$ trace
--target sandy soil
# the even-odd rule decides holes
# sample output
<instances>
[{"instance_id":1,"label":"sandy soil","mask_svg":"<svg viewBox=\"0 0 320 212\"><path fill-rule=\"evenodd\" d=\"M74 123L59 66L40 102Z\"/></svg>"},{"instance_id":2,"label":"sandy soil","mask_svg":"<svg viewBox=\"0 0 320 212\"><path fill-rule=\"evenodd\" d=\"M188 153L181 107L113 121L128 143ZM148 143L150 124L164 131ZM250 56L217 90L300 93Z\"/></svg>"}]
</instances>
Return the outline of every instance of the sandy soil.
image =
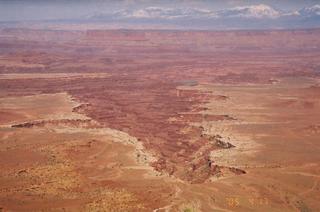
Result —
<instances>
[{"instance_id":1,"label":"sandy soil","mask_svg":"<svg viewBox=\"0 0 320 212\"><path fill-rule=\"evenodd\" d=\"M125 133L103 128L90 128L82 127L76 123L89 118L71 111L78 104L70 100L70 96L63 93L50 95L40 95L20 97L1 98L1 111L11 107L15 111L12 115L14 121L32 122L38 120L57 121L50 125L27 127L10 127L10 122L3 120L1 128L1 152L0 156L1 176L1 191L0 204L3 209L23 211L28 210L61 210L65 209L75 211L85 209L90 210L137 211L149 211L151 206L161 205L166 204L166 195L174 192L161 177L157 177L157 184L153 183L157 174L145 161L151 160L136 140ZM28 114L28 120L17 120L15 114ZM65 125L64 119L75 120L74 126ZM141 195L141 186L149 195ZM33 108L32 113L29 108ZM158 194L163 192L163 196Z\"/></svg>"}]
</instances>

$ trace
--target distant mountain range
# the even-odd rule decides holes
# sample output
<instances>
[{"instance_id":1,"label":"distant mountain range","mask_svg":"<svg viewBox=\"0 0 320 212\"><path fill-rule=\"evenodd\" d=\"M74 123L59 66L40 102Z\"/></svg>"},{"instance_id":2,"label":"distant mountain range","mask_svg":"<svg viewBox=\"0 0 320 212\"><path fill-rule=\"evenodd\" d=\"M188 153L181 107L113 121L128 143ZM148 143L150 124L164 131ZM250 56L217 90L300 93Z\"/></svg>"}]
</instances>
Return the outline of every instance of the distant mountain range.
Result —
<instances>
[{"instance_id":1,"label":"distant mountain range","mask_svg":"<svg viewBox=\"0 0 320 212\"><path fill-rule=\"evenodd\" d=\"M183 9L175 8L149 7L141 9L122 10L111 13L98 13L90 15L84 18L88 21L92 21L137 24L154 24L165 25L167 24L174 25L180 28L211 29L249 29L253 28L257 29L272 28L301 28L320 27L320 5L316 5L298 10L294 11L285 11L276 9L264 4L255 5L230 8L216 11L214 10L191 8Z\"/></svg>"}]
</instances>

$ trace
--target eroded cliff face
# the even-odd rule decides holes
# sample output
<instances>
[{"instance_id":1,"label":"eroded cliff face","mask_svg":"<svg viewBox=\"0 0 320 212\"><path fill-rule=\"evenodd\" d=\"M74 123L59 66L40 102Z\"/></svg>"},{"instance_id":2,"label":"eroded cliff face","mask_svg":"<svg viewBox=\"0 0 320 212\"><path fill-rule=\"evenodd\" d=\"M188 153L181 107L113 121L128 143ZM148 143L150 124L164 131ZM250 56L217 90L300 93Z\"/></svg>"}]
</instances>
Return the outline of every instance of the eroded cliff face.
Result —
<instances>
[{"instance_id":1,"label":"eroded cliff face","mask_svg":"<svg viewBox=\"0 0 320 212\"><path fill-rule=\"evenodd\" d=\"M204 105L210 101L228 101L228 96L192 89L193 84L210 83L265 83L270 84L278 76L303 74L310 75L315 74L312 67L306 66L303 60L299 66L306 68L303 72L297 72L298 67L272 57L272 63L266 65L264 61L270 59L269 52L278 51L282 52L295 51L303 46L303 51L320 49L319 30L273 31L255 31L207 32L202 31L188 32L167 31L91 30L86 32L26 30L22 29L3 29L2 36L12 36L7 43L23 37L26 41L26 45L35 45L34 54L15 53L16 62L2 67L1 72L41 71L46 73L71 71L109 73L105 77L94 73L90 78L85 76L57 78L49 75L40 79L27 78L29 79L13 78L1 84L3 88L28 92L67 92L86 105L73 109L88 116L101 125L123 131L141 140L145 147L159 159L151 165L158 171L192 182L203 182L219 172L220 167L210 160L210 152L225 147L225 143L213 144L207 136L203 136L202 127L194 127L194 123L221 121L236 121L237 118L225 113L207 114ZM50 122L38 122L34 123L22 123L17 127L25 127L50 125ZM77 124L81 125L96 126L91 123L73 123L66 120L61 124L68 125ZM290 53L287 60L292 61L297 60L296 54ZM45 50L52 44L49 42L57 42L56 49ZM262 59L249 62L256 54ZM188 90L178 88L184 85L191 86ZM62 58L60 54L62 49L68 49ZM314 61L315 55L308 59ZM10 54L4 56L9 58Z\"/></svg>"}]
</instances>

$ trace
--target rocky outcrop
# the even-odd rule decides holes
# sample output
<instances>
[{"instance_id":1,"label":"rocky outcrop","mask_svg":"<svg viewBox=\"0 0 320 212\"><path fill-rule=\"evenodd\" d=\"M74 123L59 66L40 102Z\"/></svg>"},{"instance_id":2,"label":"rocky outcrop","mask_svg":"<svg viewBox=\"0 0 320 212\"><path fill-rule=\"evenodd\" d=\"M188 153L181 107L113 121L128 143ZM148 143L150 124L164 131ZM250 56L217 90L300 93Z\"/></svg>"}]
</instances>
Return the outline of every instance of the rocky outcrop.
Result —
<instances>
[{"instance_id":1,"label":"rocky outcrop","mask_svg":"<svg viewBox=\"0 0 320 212\"><path fill-rule=\"evenodd\" d=\"M228 142L222 141L224 140L216 139L216 144L215 142L216 146L217 146L224 149L227 149L235 147L234 145Z\"/></svg>"},{"instance_id":2,"label":"rocky outcrop","mask_svg":"<svg viewBox=\"0 0 320 212\"><path fill-rule=\"evenodd\" d=\"M44 127L73 127L92 128L97 128L101 127L99 124L90 119L63 119L59 120L44 120L38 121L28 122L17 124L11 125L11 127L16 128L25 128Z\"/></svg>"},{"instance_id":3,"label":"rocky outcrop","mask_svg":"<svg viewBox=\"0 0 320 212\"><path fill-rule=\"evenodd\" d=\"M84 114L85 110L91 105L87 103L83 103L85 104L81 104L77 106L72 109L72 112L83 114Z\"/></svg>"},{"instance_id":4,"label":"rocky outcrop","mask_svg":"<svg viewBox=\"0 0 320 212\"><path fill-rule=\"evenodd\" d=\"M213 145L219 148L226 149L234 148L236 146L231 143L227 141L225 141L225 137L224 139L221 135L217 134L217 135L210 136L206 135L202 135L203 137L207 137L208 139L211 143Z\"/></svg>"}]
</instances>

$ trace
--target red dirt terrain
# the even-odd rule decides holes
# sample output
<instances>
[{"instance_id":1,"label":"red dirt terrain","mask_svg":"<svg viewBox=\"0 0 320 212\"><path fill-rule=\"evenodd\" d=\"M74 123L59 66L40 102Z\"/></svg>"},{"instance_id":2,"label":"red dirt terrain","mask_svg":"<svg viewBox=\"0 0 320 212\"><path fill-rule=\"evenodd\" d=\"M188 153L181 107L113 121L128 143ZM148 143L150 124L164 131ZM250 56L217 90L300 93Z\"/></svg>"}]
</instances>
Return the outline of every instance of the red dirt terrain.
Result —
<instances>
[{"instance_id":1,"label":"red dirt terrain","mask_svg":"<svg viewBox=\"0 0 320 212\"><path fill-rule=\"evenodd\" d=\"M16 185L17 177L13 177L11 168L18 167L15 175L38 176L39 183L44 175L39 168L46 167L46 175L61 177L61 182L49 189L50 185L37 188L40 193L53 194L59 207L78 211L77 204L84 205L89 210L96 208L122 211L159 210L171 209L177 211L190 208L195 211L230 210L248 211L261 207L267 211L271 209L288 210L319 209L316 197L297 197L296 193L305 190L310 185L302 185L299 191L287 191L293 184L286 184L273 194L271 187L277 185L275 181L279 176L269 176L264 168L281 168L288 172L306 173L298 170L312 165L314 173L305 174L316 179L309 193L319 194L319 165L315 151L308 164L300 164L296 171L293 167L299 163L291 158L297 157L292 151L299 149L297 129L305 135L310 146L316 145L320 123L314 117L319 116L320 30L266 31L238 31L220 32L198 31L156 31L106 30L79 31L12 29L0 29L0 98L0 122L2 126L1 167L9 172L1 177L0 206L8 210L53 209L51 196L38 204L25 197L28 193L25 185ZM16 141L14 145L7 142L18 134L31 133L35 140L38 132L42 135L43 130L55 134L46 142L36 145L29 141ZM135 168L134 159L157 173L143 184L139 179L142 175L127 170L125 163ZM53 95L66 92L74 102L62 108L49 105L56 99L44 100L43 94ZM118 154L134 151L128 147L108 142L116 138L121 140L128 135L134 145L141 144L130 160ZM286 157L270 152L275 151L291 140L292 147ZM79 192L86 190L82 183L90 182L100 191L89 189L90 196L78 196ZM29 164L22 163L11 158L11 154L20 154ZM23 204L15 208L14 202L20 200L30 202L24 209ZM78 176L71 182L72 176L62 176L63 169ZM265 159L258 154L272 154L274 159ZM250 185L251 180L258 177L262 179L255 185ZM238 195L245 195L247 199L241 201L233 198ZM108 205L117 195L121 197L114 205ZM302 160L309 148L297 154ZM68 134L77 130L85 136ZM145 194L145 186L150 186L150 195ZM9 189L4 187L9 181L14 182ZM58 144L61 139L74 141ZM112 130L112 135L104 134L107 129ZM97 198L102 191L105 199ZM73 186L61 189L66 183ZM14 195L14 200L8 197L10 192ZM274 144L275 139L285 143ZM103 191L105 187L117 190ZM301 176L292 181L299 183ZM268 199L268 203L259 201L264 198ZM50 174L53 166L56 175ZM234 191L226 185L234 185ZM38 173L30 172L29 166ZM43 161L42 166L34 161ZM151 186L158 181L160 186ZM250 198L260 203L251 203ZM286 161L280 165L275 161ZM12 191L19 186L22 190ZM107 150L109 144L114 150ZM162 194L157 198L157 191Z\"/></svg>"}]
</instances>

